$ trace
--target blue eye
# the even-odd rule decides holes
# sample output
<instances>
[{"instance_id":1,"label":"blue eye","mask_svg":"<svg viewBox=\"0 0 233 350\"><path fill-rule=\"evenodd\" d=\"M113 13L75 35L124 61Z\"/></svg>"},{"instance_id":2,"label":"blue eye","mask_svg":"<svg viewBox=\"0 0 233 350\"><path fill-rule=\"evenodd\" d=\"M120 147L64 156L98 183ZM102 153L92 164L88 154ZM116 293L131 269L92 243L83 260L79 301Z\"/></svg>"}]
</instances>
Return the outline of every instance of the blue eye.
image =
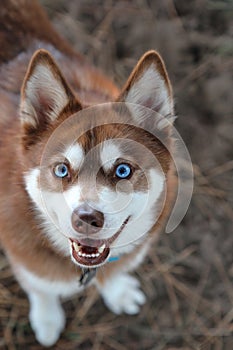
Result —
<instances>
[{"instance_id":1,"label":"blue eye","mask_svg":"<svg viewBox=\"0 0 233 350\"><path fill-rule=\"evenodd\" d=\"M131 167L127 164L121 163L123 164L118 165L115 172L116 176L121 179L125 179L129 177L131 174Z\"/></svg>"},{"instance_id":2,"label":"blue eye","mask_svg":"<svg viewBox=\"0 0 233 350\"><path fill-rule=\"evenodd\" d=\"M66 175L67 177L69 173L67 165L63 163L59 163L61 164L57 164L54 169L54 173L57 177L62 178L66 177Z\"/></svg>"}]
</instances>

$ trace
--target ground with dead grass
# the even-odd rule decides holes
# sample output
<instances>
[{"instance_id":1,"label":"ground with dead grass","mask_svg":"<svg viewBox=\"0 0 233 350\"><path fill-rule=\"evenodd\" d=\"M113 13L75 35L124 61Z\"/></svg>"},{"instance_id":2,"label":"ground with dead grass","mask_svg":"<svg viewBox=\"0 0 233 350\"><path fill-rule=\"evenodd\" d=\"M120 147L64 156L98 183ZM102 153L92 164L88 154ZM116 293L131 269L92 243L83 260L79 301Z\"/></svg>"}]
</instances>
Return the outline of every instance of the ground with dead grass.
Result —
<instances>
[{"instance_id":1,"label":"ground with dead grass","mask_svg":"<svg viewBox=\"0 0 233 350\"><path fill-rule=\"evenodd\" d=\"M118 84L122 85L139 57L148 49L157 49L164 58L173 84L178 118L176 125L190 152L194 164L195 184L193 198L188 212L180 226L171 234L162 235L157 245L153 247L146 261L136 273L142 282L142 287L149 300L137 317L115 316L106 309L95 290L91 289L81 296L64 303L68 318L67 327L60 340L54 349L67 350L81 349L88 350L170 350L174 349L233 350L233 229L233 117L232 113L233 31L233 4L231 0L219 1L209 0L154 0L117 1L105 0L100 1L82 0L43 0L42 2L55 26L72 44L77 50L88 56L89 60L113 77ZM0 254L0 348L10 350L37 350L42 349L35 341L28 322L28 301L14 279L6 259Z\"/></svg>"}]
</instances>

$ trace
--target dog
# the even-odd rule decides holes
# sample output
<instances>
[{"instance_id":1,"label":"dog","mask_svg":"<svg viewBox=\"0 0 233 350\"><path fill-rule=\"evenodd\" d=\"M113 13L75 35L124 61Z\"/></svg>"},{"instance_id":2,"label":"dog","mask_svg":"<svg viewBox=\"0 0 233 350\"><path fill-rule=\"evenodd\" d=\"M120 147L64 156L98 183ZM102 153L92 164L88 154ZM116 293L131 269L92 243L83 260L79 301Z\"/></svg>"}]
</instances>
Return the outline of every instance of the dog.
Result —
<instances>
[{"instance_id":1,"label":"dog","mask_svg":"<svg viewBox=\"0 0 233 350\"><path fill-rule=\"evenodd\" d=\"M125 313L134 315L139 312L146 299L137 279L129 274L143 261L153 241L157 238L167 219L171 210L176 186L173 162L169 149L173 147L171 127L174 119L172 87L163 60L156 51L146 52L136 65L123 88L119 90L111 80L93 67L64 40L54 30L41 6L34 0L3 1L0 14L1 29L0 78L0 128L1 132L0 149L1 174L0 189L0 236L1 244L10 262L16 278L28 296L30 304L29 320L37 340L42 346L50 346L56 343L65 325L65 316L61 304L61 299L83 291L88 285L95 284L108 308L116 314Z\"/></svg>"}]
</instances>

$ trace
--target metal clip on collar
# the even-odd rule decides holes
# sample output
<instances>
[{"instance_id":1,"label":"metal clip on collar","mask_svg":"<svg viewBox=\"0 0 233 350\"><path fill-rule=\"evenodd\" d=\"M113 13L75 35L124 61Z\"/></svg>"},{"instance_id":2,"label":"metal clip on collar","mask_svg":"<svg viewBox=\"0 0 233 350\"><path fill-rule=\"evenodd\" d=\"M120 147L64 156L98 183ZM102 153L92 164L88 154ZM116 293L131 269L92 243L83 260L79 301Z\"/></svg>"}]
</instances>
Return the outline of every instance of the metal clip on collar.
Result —
<instances>
[{"instance_id":1,"label":"metal clip on collar","mask_svg":"<svg viewBox=\"0 0 233 350\"><path fill-rule=\"evenodd\" d=\"M96 273L96 268L84 268L82 271L82 273L80 277L80 280L79 281L82 286L85 286L95 277Z\"/></svg>"}]
</instances>

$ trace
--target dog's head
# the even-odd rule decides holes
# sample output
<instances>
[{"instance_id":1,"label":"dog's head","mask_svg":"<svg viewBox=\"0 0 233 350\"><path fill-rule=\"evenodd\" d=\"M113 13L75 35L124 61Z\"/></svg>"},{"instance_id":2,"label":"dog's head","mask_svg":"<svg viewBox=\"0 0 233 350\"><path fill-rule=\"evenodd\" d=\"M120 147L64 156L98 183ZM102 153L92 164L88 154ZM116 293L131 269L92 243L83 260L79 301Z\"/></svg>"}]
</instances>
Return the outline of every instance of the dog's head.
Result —
<instances>
[{"instance_id":1,"label":"dog's head","mask_svg":"<svg viewBox=\"0 0 233 350\"><path fill-rule=\"evenodd\" d=\"M170 123L173 119L173 104L171 88L164 65L159 55L154 50L144 55L138 63L118 98L114 103L108 103L84 108L71 90L60 71L48 52L40 50L33 57L23 84L20 110L22 125L22 147L24 160L26 189L36 209L41 221L44 234L56 248L66 255L70 254L74 262L83 267L97 267L115 257L133 250L135 246L140 243L155 224L161 213L166 197L166 180L171 160L169 152Z\"/></svg>"}]
</instances>

